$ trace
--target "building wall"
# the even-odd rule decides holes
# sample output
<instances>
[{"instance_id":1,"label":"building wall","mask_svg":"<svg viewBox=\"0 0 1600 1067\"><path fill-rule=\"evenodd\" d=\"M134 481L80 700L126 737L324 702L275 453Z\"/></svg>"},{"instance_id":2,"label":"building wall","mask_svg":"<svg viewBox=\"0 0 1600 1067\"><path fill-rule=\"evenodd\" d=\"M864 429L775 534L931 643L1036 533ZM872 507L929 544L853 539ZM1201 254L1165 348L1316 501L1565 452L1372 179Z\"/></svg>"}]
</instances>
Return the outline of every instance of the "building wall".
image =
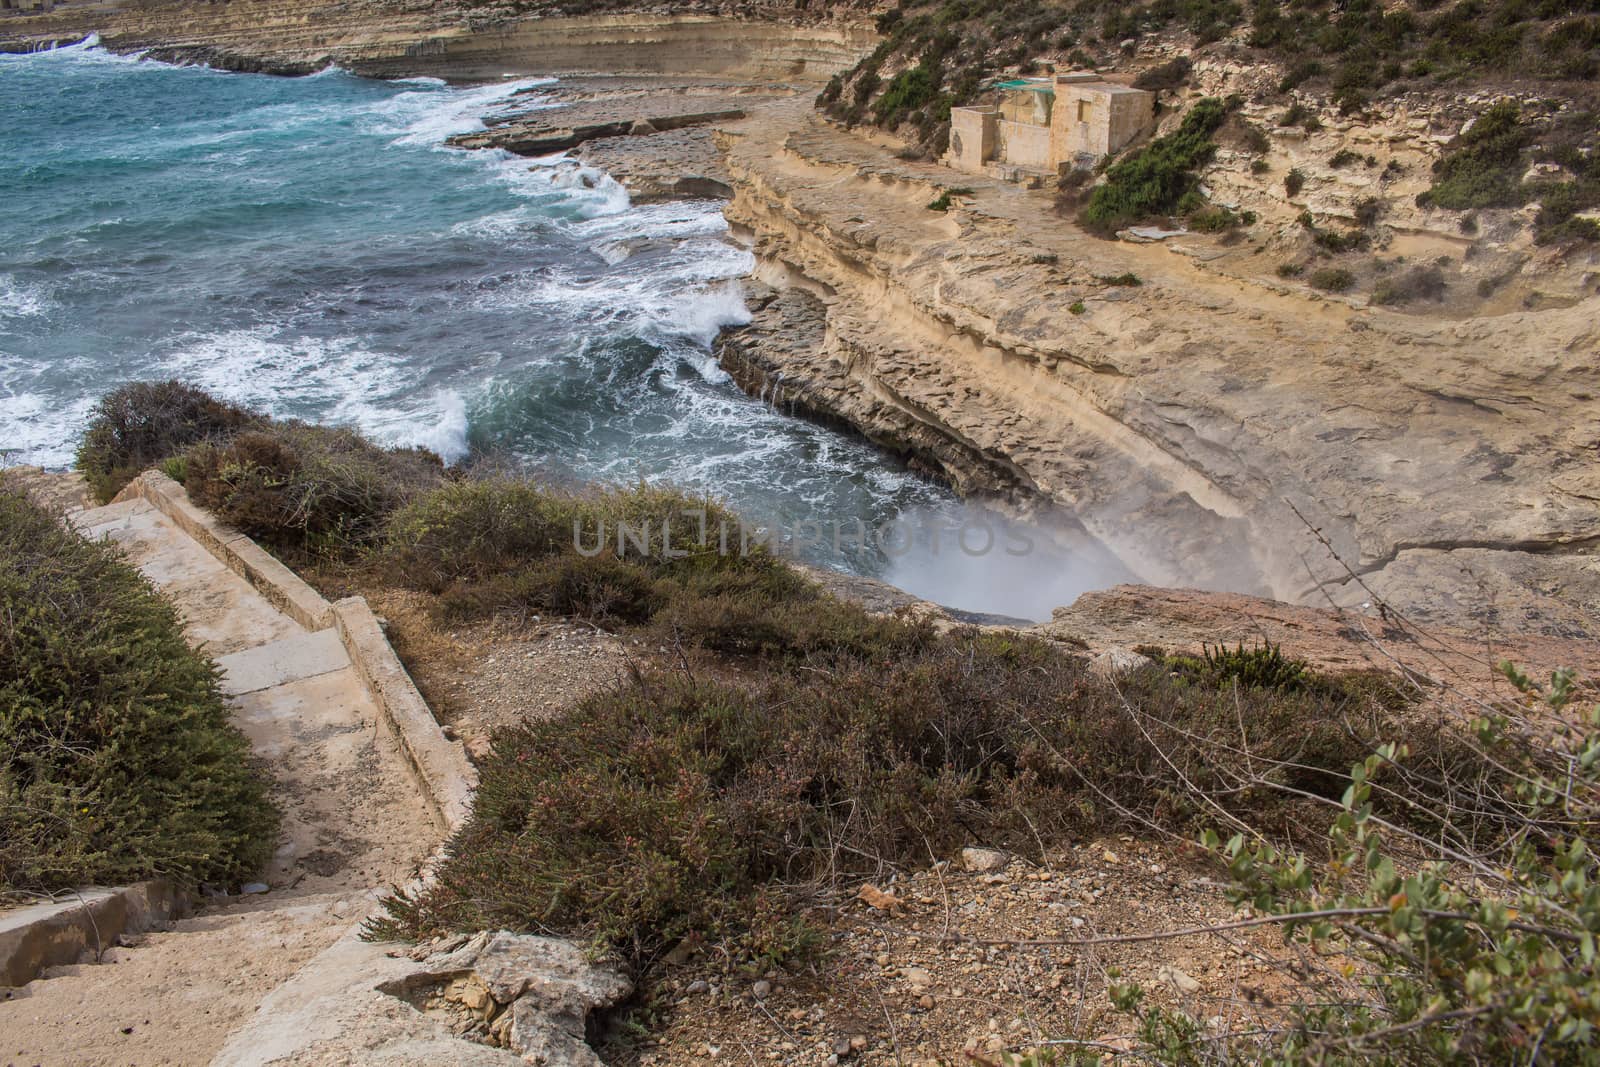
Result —
<instances>
[{"instance_id":1,"label":"building wall","mask_svg":"<svg viewBox=\"0 0 1600 1067\"><path fill-rule=\"evenodd\" d=\"M999 150L996 157L1014 165L1044 169L1051 166L1052 132L1050 127L1028 123L1008 121L1002 119L999 123Z\"/></svg>"},{"instance_id":2,"label":"building wall","mask_svg":"<svg viewBox=\"0 0 1600 1067\"><path fill-rule=\"evenodd\" d=\"M983 163L996 157L998 134L998 114L993 107L963 107L951 109L951 133L949 156L951 165L957 169L977 174L983 170Z\"/></svg>"},{"instance_id":3,"label":"building wall","mask_svg":"<svg viewBox=\"0 0 1600 1067\"><path fill-rule=\"evenodd\" d=\"M1057 102L1054 110L1052 167L1068 164L1083 167L1091 166L1107 155L1118 150L1142 132L1153 119L1153 94L1142 92L1121 92L1110 90L1104 84L1058 83Z\"/></svg>"},{"instance_id":4,"label":"building wall","mask_svg":"<svg viewBox=\"0 0 1600 1067\"><path fill-rule=\"evenodd\" d=\"M1148 127L1154 120L1154 97L1152 93L1119 93L1111 97L1110 120L1107 135L1107 152L1119 151Z\"/></svg>"}]
</instances>

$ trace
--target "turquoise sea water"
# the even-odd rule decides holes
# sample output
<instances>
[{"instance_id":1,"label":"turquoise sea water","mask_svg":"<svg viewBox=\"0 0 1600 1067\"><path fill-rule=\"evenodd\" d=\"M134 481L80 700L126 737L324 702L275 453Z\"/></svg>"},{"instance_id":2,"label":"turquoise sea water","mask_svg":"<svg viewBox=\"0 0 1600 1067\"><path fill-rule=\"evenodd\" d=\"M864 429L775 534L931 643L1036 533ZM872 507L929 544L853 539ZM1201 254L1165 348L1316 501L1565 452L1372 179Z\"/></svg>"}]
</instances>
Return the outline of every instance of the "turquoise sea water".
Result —
<instances>
[{"instance_id":1,"label":"turquoise sea water","mask_svg":"<svg viewBox=\"0 0 1600 1067\"><path fill-rule=\"evenodd\" d=\"M667 481L716 493L743 511L778 522L861 520L869 529L899 516L971 517L951 496L855 438L785 416L740 393L708 351L717 330L747 317L734 281L750 268L749 254L728 242L718 204L693 202L633 207L618 184L599 172L442 147L446 136L479 128L486 112L538 92L538 79L460 89L430 80L380 83L334 71L291 80L145 62L86 45L0 60L0 443L8 461L66 467L92 400L123 380L176 376L277 415L357 425L385 442L426 444L453 461L486 451L559 478ZM1059 560L1060 579L1010 580L1015 559L918 550L898 558L869 544L861 549L806 548L817 562L884 576L962 607L1035 616L1114 575Z\"/></svg>"}]
</instances>

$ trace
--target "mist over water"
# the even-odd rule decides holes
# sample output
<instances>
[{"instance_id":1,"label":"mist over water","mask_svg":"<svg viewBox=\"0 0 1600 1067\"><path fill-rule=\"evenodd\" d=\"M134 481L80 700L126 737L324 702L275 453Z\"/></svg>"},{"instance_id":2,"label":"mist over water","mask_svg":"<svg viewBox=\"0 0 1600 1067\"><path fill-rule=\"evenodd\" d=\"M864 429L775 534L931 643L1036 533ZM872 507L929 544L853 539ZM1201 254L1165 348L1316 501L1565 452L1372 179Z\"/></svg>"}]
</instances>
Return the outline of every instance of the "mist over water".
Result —
<instances>
[{"instance_id":1,"label":"mist over water","mask_svg":"<svg viewBox=\"0 0 1600 1067\"><path fill-rule=\"evenodd\" d=\"M93 400L122 381L175 376L277 416L356 425L384 442L427 445L453 461L480 451L549 476L574 480L663 481L709 492L766 521L961 526L975 511L854 437L791 418L743 395L717 366L708 348L720 328L748 320L736 282L751 266L750 255L729 243L718 203L684 202L633 207L619 184L591 169L442 147L445 136L480 128L482 115L539 92L538 78L461 90L427 78L384 84L333 71L294 80L167 66L78 47L0 59L0 440L5 461L66 467ZM879 577L954 607L1039 618L1082 591L1128 577L1095 545L1055 545L1040 535L1030 555L970 554L923 538L898 555L877 544L802 546L809 561ZM1019 528L981 512L999 533Z\"/></svg>"}]
</instances>

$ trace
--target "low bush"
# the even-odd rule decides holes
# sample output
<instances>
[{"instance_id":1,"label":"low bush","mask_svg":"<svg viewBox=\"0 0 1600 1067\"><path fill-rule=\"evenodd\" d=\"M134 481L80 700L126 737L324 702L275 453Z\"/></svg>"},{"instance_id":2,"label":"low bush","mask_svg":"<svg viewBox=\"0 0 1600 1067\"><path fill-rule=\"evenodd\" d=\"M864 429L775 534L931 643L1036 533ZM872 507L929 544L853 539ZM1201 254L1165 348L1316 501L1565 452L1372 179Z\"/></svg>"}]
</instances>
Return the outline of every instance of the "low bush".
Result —
<instances>
[{"instance_id":1,"label":"low bush","mask_svg":"<svg viewBox=\"0 0 1600 1067\"><path fill-rule=\"evenodd\" d=\"M133 382L109 392L96 404L77 453L76 466L85 477L95 498L105 504L138 475L200 442L229 437L244 428L262 421L261 417L241 407L221 401L196 388L177 381Z\"/></svg>"},{"instance_id":2,"label":"low bush","mask_svg":"<svg viewBox=\"0 0 1600 1067\"><path fill-rule=\"evenodd\" d=\"M1211 138L1230 111L1220 98L1205 98L1195 104L1185 116L1176 132L1157 139L1132 156L1108 168L1105 183L1095 189L1079 217L1085 227L1104 236L1124 226L1152 216L1169 215L1179 210L1186 198L1194 198L1199 181L1195 171L1210 161L1218 146Z\"/></svg>"},{"instance_id":3,"label":"low bush","mask_svg":"<svg viewBox=\"0 0 1600 1067\"><path fill-rule=\"evenodd\" d=\"M1305 174L1297 168L1293 168L1285 174L1283 182L1286 196L1292 198L1299 195L1305 184Z\"/></svg>"},{"instance_id":4,"label":"low bush","mask_svg":"<svg viewBox=\"0 0 1600 1067\"><path fill-rule=\"evenodd\" d=\"M1355 278L1351 271L1341 268L1322 268L1312 272L1309 279L1310 284L1314 287L1322 290L1334 292L1343 292L1354 286Z\"/></svg>"},{"instance_id":5,"label":"low bush","mask_svg":"<svg viewBox=\"0 0 1600 1067\"><path fill-rule=\"evenodd\" d=\"M228 441L201 443L184 456L185 486L194 500L237 528L278 548L322 556L340 556L369 546L377 540L389 516L418 494L447 480L443 463L436 454L419 448L384 449L353 430L285 421L248 429Z\"/></svg>"},{"instance_id":6,"label":"low bush","mask_svg":"<svg viewBox=\"0 0 1600 1067\"><path fill-rule=\"evenodd\" d=\"M1242 216L1223 206L1210 206L1189 215L1186 220L1187 226L1192 230L1203 233L1220 233L1238 228L1244 221Z\"/></svg>"},{"instance_id":7,"label":"low bush","mask_svg":"<svg viewBox=\"0 0 1600 1067\"><path fill-rule=\"evenodd\" d=\"M45 891L165 876L190 886L198 882L235 883L259 870L274 849L277 821L261 778L250 766L248 743L230 721L213 666L187 645L176 612L109 544L90 542L66 530L17 491L0 484L0 890Z\"/></svg>"},{"instance_id":8,"label":"low bush","mask_svg":"<svg viewBox=\"0 0 1600 1067\"><path fill-rule=\"evenodd\" d=\"M1417 197L1419 205L1461 210L1518 206L1527 199L1520 179L1524 168L1523 153L1534 137L1534 129L1524 121L1516 103L1505 99L1485 111L1470 128L1453 142L1433 167L1435 178L1432 186Z\"/></svg>"},{"instance_id":9,"label":"low bush","mask_svg":"<svg viewBox=\"0 0 1600 1067\"><path fill-rule=\"evenodd\" d=\"M1397 277L1384 279L1374 287L1372 298L1373 304L1386 305L1404 304L1419 299L1442 300L1446 290L1446 280L1438 266L1414 266Z\"/></svg>"},{"instance_id":10,"label":"low bush","mask_svg":"<svg viewBox=\"0 0 1600 1067\"><path fill-rule=\"evenodd\" d=\"M1192 68L1192 61L1187 56L1179 56L1140 72L1133 84L1135 88L1151 91L1173 90L1182 87L1187 81Z\"/></svg>"},{"instance_id":11,"label":"low bush","mask_svg":"<svg viewBox=\"0 0 1600 1067\"><path fill-rule=\"evenodd\" d=\"M1366 248L1371 242L1370 236L1362 230L1352 230L1341 233L1332 230L1314 229L1313 240L1318 247L1336 255Z\"/></svg>"},{"instance_id":12,"label":"low bush","mask_svg":"<svg viewBox=\"0 0 1600 1067\"><path fill-rule=\"evenodd\" d=\"M1122 274L1105 276L1097 276L1097 280L1105 285L1115 287L1137 287L1143 284L1139 276L1131 272L1126 272Z\"/></svg>"},{"instance_id":13,"label":"low bush","mask_svg":"<svg viewBox=\"0 0 1600 1067\"><path fill-rule=\"evenodd\" d=\"M389 901L389 916L371 927L372 936L417 936L441 929L495 926L585 934L621 949L641 969L679 938L694 936L768 964L816 946L805 922L807 904L891 870L922 865L973 842L1036 856L1040 848L1159 813L1166 826L1187 826L1202 816L1183 796L1179 777L1210 787L1231 780L1232 772L1205 762L1205 738L1272 751L1298 789L1337 796L1338 774L1365 746L1348 724L1372 727L1386 714L1376 702L1301 689L1248 687L1148 668L1111 685L1088 672L1084 661L1039 640L961 630L912 643L893 654L834 656L824 670L784 671L744 686L648 674L615 691L590 698L565 716L502 732L485 767L471 822L453 841L434 887Z\"/></svg>"}]
</instances>

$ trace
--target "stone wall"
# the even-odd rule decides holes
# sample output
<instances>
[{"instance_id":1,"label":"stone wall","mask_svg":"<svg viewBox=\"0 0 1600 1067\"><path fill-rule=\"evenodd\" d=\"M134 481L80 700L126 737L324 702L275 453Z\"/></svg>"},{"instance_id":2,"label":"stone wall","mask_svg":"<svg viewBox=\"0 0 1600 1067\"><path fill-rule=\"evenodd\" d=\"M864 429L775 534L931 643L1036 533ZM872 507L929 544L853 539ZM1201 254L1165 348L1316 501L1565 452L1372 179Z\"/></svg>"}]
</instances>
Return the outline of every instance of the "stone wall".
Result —
<instances>
[{"instance_id":1,"label":"stone wall","mask_svg":"<svg viewBox=\"0 0 1600 1067\"><path fill-rule=\"evenodd\" d=\"M1026 123L1001 120L999 124L999 142L997 158L1013 165L1043 169L1050 167L1052 138L1050 127Z\"/></svg>"}]
</instances>

